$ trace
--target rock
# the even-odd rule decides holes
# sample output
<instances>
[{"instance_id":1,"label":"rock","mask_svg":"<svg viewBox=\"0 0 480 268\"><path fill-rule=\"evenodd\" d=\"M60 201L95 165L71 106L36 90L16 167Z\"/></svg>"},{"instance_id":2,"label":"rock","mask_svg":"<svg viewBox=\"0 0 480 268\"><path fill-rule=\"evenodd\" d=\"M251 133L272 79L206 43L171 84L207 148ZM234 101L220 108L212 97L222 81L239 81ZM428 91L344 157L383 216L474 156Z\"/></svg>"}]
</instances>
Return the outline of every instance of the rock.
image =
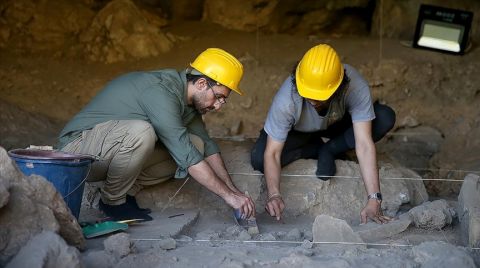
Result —
<instances>
[{"instance_id":1,"label":"rock","mask_svg":"<svg viewBox=\"0 0 480 268\"><path fill-rule=\"evenodd\" d=\"M85 267L115 267L115 265L117 261L115 257L111 254L108 253L103 250L98 250L100 251L94 251L88 252L82 256L82 261Z\"/></svg>"},{"instance_id":2,"label":"rock","mask_svg":"<svg viewBox=\"0 0 480 268\"><path fill-rule=\"evenodd\" d=\"M237 225L233 225L229 227L226 230L226 234L232 236L237 236L240 232L244 231L244 228L241 227Z\"/></svg>"},{"instance_id":3,"label":"rock","mask_svg":"<svg viewBox=\"0 0 480 268\"><path fill-rule=\"evenodd\" d=\"M303 230L303 235L304 239L311 241L313 240L313 235L312 230Z\"/></svg>"},{"instance_id":4,"label":"rock","mask_svg":"<svg viewBox=\"0 0 480 268\"><path fill-rule=\"evenodd\" d=\"M81 261L79 252L75 247L69 246L66 243L60 236L53 232L49 231L45 231L34 236L17 254L6 267L9 268L23 267L36 268L50 267L67 268L79 268L83 267Z\"/></svg>"},{"instance_id":5,"label":"rock","mask_svg":"<svg viewBox=\"0 0 480 268\"><path fill-rule=\"evenodd\" d=\"M60 194L56 190L54 186L44 178L36 175L28 176L23 175L13 162L8 156L6 151L0 146L0 185L7 189L10 195L9 200L4 206L0 208L0 237L2 238L0 244L0 266L4 265L9 259L13 256L34 236L44 231L51 231L59 234L66 240L68 244L75 246L82 250L85 246L85 240L81 228Z\"/></svg>"},{"instance_id":6,"label":"rock","mask_svg":"<svg viewBox=\"0 0 480 268\"><path fill-rule=\"evenodd\" d=\"M286 236L286 239L292 241L297 241L301 239L301 233L299 229L298 228L294 228L288 232Z\"/></svg>"},{"instance_id":7,"label":"rock","mask_svg":"<svg viewBox=\"0 0 480 268\"><path fill-rule=\"evenodd\" d=\"M366 224L360 225L354 228L356 234L360 236L363 241L368 242L375 242L387 238L391 237L404 231L408 228L412 221L407 214L403 214L399 219L396 219L384 224L378 224L374 222L369 222Z\"/></svg>"},{"instance_id":8,"label":"rock","mask_svg":"<svg viewBox=\"0 0 480 268\"><path fill-rule=\"evenodd\" d=\"M278 0L267 0L260 5L255 1L251 1L235 0L227 2L210 0L205 0L203 19L219 24L227 28L246 31L253 31L260 27L267 25L278 2Z\"/></svg>"},{"instance_id":9,"label":"rock","mask_svg":"<svg viewBox=\"0 0 480 268\"><path fill-rule=\"evenodd\" d=\"M355 233L346 221L332 217L332 216L322 214L316 217L312 227L313 237L313 242L342 242L363 243L363 241L358 234Z\"/></svg>"},{"instance_id":10,"label":"rock","mask_svg":"<svg viewBox=\"0 0 480 268\"><path fill-rule=\"evenodd\" d=\"M242 230L239 234L237 238L238 238L238 240L242 241L246 241L251 240L252 236L249 234L247 230Z\"/></svg>"},{"instance_id":11,"label":"rock","mask_svg":"<svg viewBox=\"0 0 480 268\"><path fill-rule=\"evenodd\" d=\"M304 248L309 249L313 248L313 244L312 242L308 240L305 240L303 241L301 246Z\"/></svg>"},{"instance_id":12,"label":"rock","mask_svg":"<svg viewBox=\"0 0 480 268\"><path fill-rule=\"evenodd\" d=\"M134 252L134 248L129 235L125 233L118 233L120 234L115 234L109 237L103 242L105 249L106 252L112 255L117 259L123 258L124 257Z\"/></svg>"},{"instance_id":13,"label":"rock","mask_svg":"<svg viewBox=\"0 0 480 268\"><path fill-rule=\"evenodd\" d=\"M420 124L417 119L410 115L408 115L404 117L400 120L398 127L404 127L411 128L419 126Z\"/></svg>"},{"instance_id":14,"label":"rock","mask_svg":"<svg viewBox=\"0 0 480 268\"><path fill-rule=\"evenodd\" d=\"M398 129L393 134L392 138L387 141L384 145L384 150L388 151L390 156L396 160L402 165L406 167L425 168L429 167L429 161L433 155L439 152L441 146L444 140L442 133L438 130L432 127L426 126L417 126L415 127Z\"/></svg>"},{"instance_id":15,"label":"rock","mask_svg":"<svg viewBox=\"0 0 480 268\"><path fill-rule=\"evenodd\" d=\"M283 176L280 180L283 198L286 204L284 212L285 217L293 217L303 214L315 215L326 214L345 220L350 224L357 226L360 222L360 212L365 205L367 197L363 181L360 177L359 165L354 162L338 160L336 161L338 178L333 178L325 183L314 176L316 169L316 160L305 160L301 159L294 162L284 168L281 174L294 174L299 176L293 177ZM428 199L428 195L422 181L408 180L403 180L399 178L411 178L419 175L410 170L398 168L386 164L381 166L379 171L381 188L384 199L382 210L387 216L396 216L398 210L402 204L418 205ZM225 164L237 188L243 191L248 191L256 206L257 213L263 213L266 195L266 185L262 174L253 170L250 164L250 154L251 146L240 146L236 143L229 142L220 143ZM204 212L213 210L223 213L232 213L230 207L220 198L192 180L185 185L170 205L176 208L200 208ZM184 181L171 180L161 184L146 188L136 195L137 199L148 207L162 208L169 201L168 197L173 195Z\"/></svg>"},{"instance_id":16,"label":"rock","mask_svg":"<svg viewBox=\"0 0 480 268\"><path fill-rule=\"evenodd\" d=\"M164 24L159 17L140 9L130 0L115 0L108 3L96 16L87 31L80 36L80 40L85 46L85 50L91 60L102 61L107 63L111 63L125 60L127 57L132 58L144 58L158 55L168 51L173 47L172 41L161 31L159 26Z\"/></svg>"},{"instance_id":17,"label":"rock","mask_svg":"<svg viewBox=\"0 0 480 268\"><path fill-rule=\"evenodd\" d=\"M32 50L45 49L53 49L64 44L77 34L87 28L89 23L94 16L94 12L80 2L62 1L42 1L38 2L32 1L24 1L20 4L15 4L16 1L9 1L14 4L7 3L5 8L2 12L11 27L7 37L21 37L26 40L30 40L30 42L20 43L22 47L27 47ZM21 31L18 30L19 26L21 27ZM0 43L2 39L0 35Z\"/></svg>"},{"instance_id":18,"label":"rock","mask_svg":"<svg viewBox=\"0 0 480 268\"><path fill-rule=\"evenodd\" d=\"M416 227L427 229L435 229L437 230L443 228L444 226L452 223L452 220L455 215L455 211L451 208L450 208L445 200L436 200L432 202L428 201L421 205L413 208L408 212Z\"/></svg>"},{"instance_id":19,"label":"rock","mask_svg":"<svg viewBox=\"0 0 480 268\"><path fill-rule=\"evenodd\" d=\"M430 241L428 242L424 242L419 245L412 248L413 257L416 262L420 263L421 267L441 268L462 267L468 268L472 268L476 267L474 262L472 258L463 248L459 247L446 243L442 241Z\"/></svg>"},{"instance_id":20,"label":"rock","mask_svg":"<svg viewBox=\"0 0 480 268\"><path fill-rule=\"evenodd\" d=\"M292 253L288 256L280 259L279 264L280 267L332 267L337 267L328 265L326 266L318 265L318 263L313 261L313 260L302 254Z\"/></svg>"},{"instance_id":21,"label":"rock","mask_svg":"<svg viewBox=\"0 0 480 268\"><path fill-rule=\"evenodd\" d=\"M167 250L175 249L176 247L176 243L175 239L171 238L166 238L157 242L155 246L162 249Z\"/></svg>"},{"instance_id":22,"label":"rock","mask_svg":"<svg viewBox=\"0 0 480 268\"><path fill-rule=\"evenodd\" d=\"M301 246L300 247L296 247L290 250L289 251L290 254L304 255L305 256L310 257L314 255L314 253L313 251Z\"/></svg>"},{"instance_id":23,"label":"rock","mask_svg":"<svg viewBox=\"0 0 480 268\"><path fill-rule=\"evenodd\" d=\"M10 197L10 193L9 193L7 188L6 187L5 183L0 182L0 208L1 208L6 205Z\"/></svg>"},{"instance_id":24,"label":"rock","mask_svg":"<svg viewBox=\"0 0 480 268\"><path fill-rule=\"evenodd\" d=\"M458 199L458 206L457 210L462 232L462 239L465 245L472 247L480 247L480 176L473 174L468 174L464 179Z\"/></svg>"},{"instance_id":25,"label":"rock","mask_svg":"<svg viewBox=\"0 0 480 268\"><path fill-rule=\"evenodd\" d=\"M274 235L270 233L265 233L267 234L261 234L257 236L257 239L261 241L276 241L277 239Z\"/></svg>"},{"instance_id":26,"label":"rock","mask_svg":"<svg viewBox=\"0 0 480 268\"><path fill-rule=\"evenodd\" d=\"M217 240L220 238L220 234L217 232L213 230L207 230L197 233L196 238L198 240Z\"/></svg>"},{"instance_id":27,"label":"rock","mask_svg":"<svg viewBox=\"0 0 480 268\"><path fill-rule=\"evenodd\" d=\"M356 225L360 224L360 212L366 204L366 196L363 180L360 179L360 171L359 166L356 162L348 161L336 160L337 170L336 177L325 182L318 179L314 176L316 169L316 160L298 160L293 163L285 167L282 171L283 174L294 174L298 176L294 177L282 177L281 183L282 195L285 203L288 204L284 213L290 216L296 216L302 213L307 213L315 215L326 214L337 218L346 220L349 224ZM421 181L403 180L398 178L411 178L411 173L398 168L395 168L390 165L385 165L380 167L379 171L381 188L384 199L382 203L382 209L385 215L394 217L402 204L412 203L416 205L417 198L411 198L418 196L421 192L428 201L428 196L426 192L425 187ZM305 174L305 178L300 176Z\"/></svg>"}]
</instances>

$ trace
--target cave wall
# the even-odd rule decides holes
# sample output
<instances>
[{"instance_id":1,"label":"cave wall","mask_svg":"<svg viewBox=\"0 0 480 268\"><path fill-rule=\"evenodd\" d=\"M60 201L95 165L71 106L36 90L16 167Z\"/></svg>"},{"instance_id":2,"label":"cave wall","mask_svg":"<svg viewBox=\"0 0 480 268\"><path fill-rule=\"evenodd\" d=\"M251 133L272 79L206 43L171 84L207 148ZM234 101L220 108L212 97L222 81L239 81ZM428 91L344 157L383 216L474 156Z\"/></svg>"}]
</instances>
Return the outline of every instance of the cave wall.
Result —
<instances>
[{"instance_id":1,"label":"cave wall","mask_svg":"<svg viewBox=\"0 0 480 268\"><path fill-rule=\"evenodd\" d=\"M105 39L105 32L110 31L109 19L121 17L123 8L116 13L105 14L105 8L114 5L119 6L126 5L134 16L129 16L128 25L142 25L131 31L146 35L153 34L157 37L152 41L145 37L141 47L129 47L127 37L123 39L117 35L105 41L110 43L104 48L100 45L96 48L99 52L103 49L112 54L120 54L119 59L125 58L125 51L137 51L134 56L146 57L168 51L175 41L174 37L165 35L161 28L183 20L200 20L221 25L225 28L249 32L258 31L276 33L342 36L380 36L408 40L412 39L420 5L423 3L471 11L475 13L471 33L473 39L478 39L478 25L480 25L480 1L462 0L332 0L307 0L303 1L287 0L115 0L85 0L79 1L57 0L2 0L0 4L0 48L26 48L30 50L51 49L66 45L84 49L87 59L93 53L92 44L97 36L90 36L90 42L80 42L87 32L92 32L92 27L96 27L98 38ZM103 16L104 24L98 27L99 16ZM161 46L152 43L161 39ZM111 43L117 43L120 48L112 47ZM147 24L152 24L154 28L148 29Z\"/></svg>"}]
</instances>

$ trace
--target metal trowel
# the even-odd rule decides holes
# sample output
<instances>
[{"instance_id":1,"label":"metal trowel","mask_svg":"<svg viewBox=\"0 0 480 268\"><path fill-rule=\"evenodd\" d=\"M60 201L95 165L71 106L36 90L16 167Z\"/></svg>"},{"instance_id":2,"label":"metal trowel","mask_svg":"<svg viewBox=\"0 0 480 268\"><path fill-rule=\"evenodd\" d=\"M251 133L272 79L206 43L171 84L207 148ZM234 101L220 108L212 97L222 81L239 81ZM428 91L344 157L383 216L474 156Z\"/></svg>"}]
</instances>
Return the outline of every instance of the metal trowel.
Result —
<instances>
[{"instance_id":1,"label":"metal trowel","mask_svg":"<svg viewBox=\"0 0 480 268\"><path fill-rule=\"evenodd\" d=\"M240 209L234 209L234 220L237 225L247 230L247 232L251 235L259 234L258 224L257 226L256 218L253 216L247 219L242 219L242 214ZM248 192L245 192L245 195L249 196Z\"/></svg>"}]
</instances>

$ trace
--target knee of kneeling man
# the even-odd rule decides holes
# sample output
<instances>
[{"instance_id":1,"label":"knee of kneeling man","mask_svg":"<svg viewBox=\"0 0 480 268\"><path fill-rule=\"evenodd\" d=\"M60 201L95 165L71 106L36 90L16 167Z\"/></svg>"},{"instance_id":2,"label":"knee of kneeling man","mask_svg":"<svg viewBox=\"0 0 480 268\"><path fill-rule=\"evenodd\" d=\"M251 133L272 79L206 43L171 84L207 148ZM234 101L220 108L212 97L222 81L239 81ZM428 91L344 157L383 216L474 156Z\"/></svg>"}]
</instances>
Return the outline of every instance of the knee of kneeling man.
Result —
<instances>
[{"instance_id":1,"label":"knee of kneeling man","mask_svg":"<svg viewBox=\"0 0 480 268\"><path fill-rule=\"evenodd\" d=\"M132 120L130 127L130 128L127 135L131 137L131 140L135 142L135 143L139 142L143 146L150 147L154 148L157 137L153 127L151 124L145 121L137 120Z\"/></svg>"},{"instance_id":2,"label":"knee of kneeling man","mask_svg":"<svg viewBox=\"0 0 480 268\"><path fill-rule=\"evenodd\" d=\"M189 134L190 139L191 141L197 149L201 154L204 154L205 150L205 145L203 140L198 136L193 134Z\"/></svg>"},{"instance_id":3,"label":"knee of kneeling man","mask_svg":"<svg viewBox=\"0 0 480 268\"><path fill-rule=\"evenodd\" d=\"M396 121L396 114L394 110L390 107L386 105L378 105L375 112L378 118L387 129L390 130L394 125Z\"/></svg>"}]
</instances>

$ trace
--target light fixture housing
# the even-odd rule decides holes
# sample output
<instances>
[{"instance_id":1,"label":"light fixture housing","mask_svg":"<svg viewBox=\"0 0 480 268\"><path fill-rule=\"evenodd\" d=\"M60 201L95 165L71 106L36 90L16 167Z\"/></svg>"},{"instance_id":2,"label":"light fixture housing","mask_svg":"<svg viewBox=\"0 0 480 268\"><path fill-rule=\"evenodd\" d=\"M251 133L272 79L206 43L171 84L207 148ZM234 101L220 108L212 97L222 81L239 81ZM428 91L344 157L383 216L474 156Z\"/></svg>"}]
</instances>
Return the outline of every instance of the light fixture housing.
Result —
<instances>
[{"instance_id":1,"label":"light fixture housing","mask_svg":"<svg viewBox=\"0 0 480 268\"><path fill-rule=\"evenodd\" d=\"M460 55L464 53L469 41L469 33L473 17L473 12L422 4L420 7L419 14L417 21L413 44L413 47L420 48L430 49L438 51Z\"/></svg>"}]
</instances>

